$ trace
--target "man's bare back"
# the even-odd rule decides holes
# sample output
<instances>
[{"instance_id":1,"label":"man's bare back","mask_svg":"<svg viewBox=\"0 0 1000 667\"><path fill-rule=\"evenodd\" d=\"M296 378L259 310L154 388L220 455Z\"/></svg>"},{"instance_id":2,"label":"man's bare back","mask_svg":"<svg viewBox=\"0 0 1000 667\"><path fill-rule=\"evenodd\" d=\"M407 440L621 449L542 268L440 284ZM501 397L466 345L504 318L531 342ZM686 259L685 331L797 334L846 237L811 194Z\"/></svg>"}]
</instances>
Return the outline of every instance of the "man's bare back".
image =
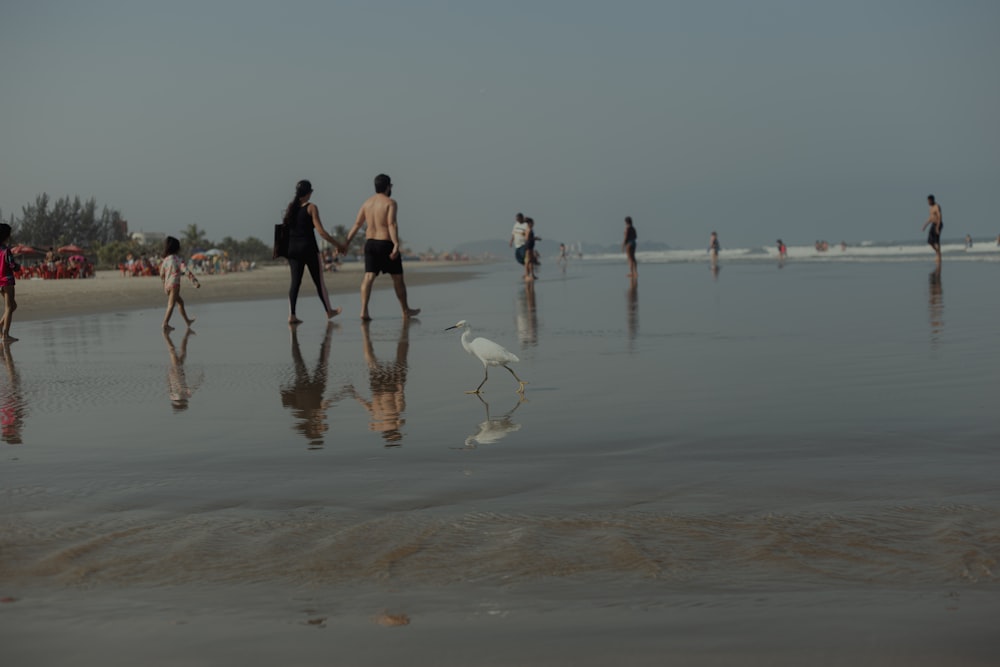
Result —
<instances>
[{"instance_id":1,"label":"man's bare back","mask_svg":"<svg viewBox=\"0 0 1000 667\"><path fill-rule=\"evenodd\" d=\"M355 222L348 234L342 252L346 250L363 225L366 227L365 264L365 275L361 284L362 320L366 321L370 319L368 308L373 281L378 273L383 272L390 274L393 280L394 288L405 318L418 314L421 311L409 307L403 273L397 219L397 203L391 198L392 190L391 178L384 174L379 174L375 179L375 194L367 199L361 207Z\"/></svg>"},{"instance_id":2,"label":"man's bare back","mask_svg":"<svg viewBox=\"0 0 1000 667\"><path fill-rule=\"evenodd\" d=\"M363 203L359 211L355 227L366 224L366 239L383 240L390 240L394 243L393 258L398 255L399 249L396 214L397 210L397 204L395 200L383 193L376 193Z\"/></svg>"}]
</instances>

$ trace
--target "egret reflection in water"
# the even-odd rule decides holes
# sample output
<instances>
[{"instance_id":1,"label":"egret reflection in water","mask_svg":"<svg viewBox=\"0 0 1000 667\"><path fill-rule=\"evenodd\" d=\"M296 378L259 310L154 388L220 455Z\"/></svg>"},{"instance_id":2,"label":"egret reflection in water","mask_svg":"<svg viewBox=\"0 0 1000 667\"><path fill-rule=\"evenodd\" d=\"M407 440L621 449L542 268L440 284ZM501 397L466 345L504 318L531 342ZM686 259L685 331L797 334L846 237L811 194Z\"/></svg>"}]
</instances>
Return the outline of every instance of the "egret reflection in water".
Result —
<instances>
[{"instance_id":1,"label":"egret reflection in water","mask_svg":"<svg viewBox=\"0 0 1000 667\"><path fill-rule=\"evenodd\" d=\"M465 439L465 448L474 448L480 445L495 444L511 433L521 429L521 424L515 423L512 418L513 413L526 401L519 399L510 410L499 417L492 417L490 411L490 405L477 393L476 396L484 406L486 419L478 425L478 431L470 435Z\"/></svg>"}]
</instances>

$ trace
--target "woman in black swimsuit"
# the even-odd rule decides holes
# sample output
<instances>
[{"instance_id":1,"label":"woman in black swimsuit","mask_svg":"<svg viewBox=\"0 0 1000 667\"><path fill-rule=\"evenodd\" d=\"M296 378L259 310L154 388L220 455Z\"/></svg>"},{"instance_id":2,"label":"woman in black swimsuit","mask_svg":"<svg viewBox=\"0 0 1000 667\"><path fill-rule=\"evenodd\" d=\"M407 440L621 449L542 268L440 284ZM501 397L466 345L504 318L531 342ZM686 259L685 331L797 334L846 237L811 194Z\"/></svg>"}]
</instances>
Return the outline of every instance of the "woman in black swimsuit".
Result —
<instances>
[{"instance_id":1,"label":"woman in black swimsuit","mask_svg":"<svg viewBox=\"0 0 1000 667\"><path fill-rule=\"evenodd\" d=\"M321 256L315 236L315 232L339 249L340 245L324 228L320 220L317 206L309 202L313 190L309 180L301 180L296 185L295 198L289 203L282 223L289 229L289 246L287 256L291 274L291 283L289 291L289 324L297 324L301 322L296 315L297 297L305 269L307 268L314 283L328 319L340 313L342 309L331 307L323 277Z\"/></svg>"}]
</instances>

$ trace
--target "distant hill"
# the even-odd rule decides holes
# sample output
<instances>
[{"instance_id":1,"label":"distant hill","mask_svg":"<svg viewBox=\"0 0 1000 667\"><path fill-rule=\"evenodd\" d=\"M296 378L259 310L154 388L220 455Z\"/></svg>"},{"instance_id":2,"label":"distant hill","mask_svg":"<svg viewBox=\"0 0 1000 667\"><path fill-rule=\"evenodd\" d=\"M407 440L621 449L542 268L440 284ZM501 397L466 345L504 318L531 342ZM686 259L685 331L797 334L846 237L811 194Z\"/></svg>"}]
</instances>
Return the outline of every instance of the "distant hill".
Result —
<instances>
[{"instance_id":1,"label":"distant hill","mask_svg":"<svg viewBox=\"0 0 1000 667\"><path fill-rule=\"evenodd\" d=\"M499 257L505 257L513 253L506 240L490 239L463 243L454 248L453 252L474 257L490 256ZM584 254L601 254L621 252L621 244L598 245L584 242L581 249ZM537 243L537 247L542 256L552 256L558 253L558 241L543 240ZM669 245L663 243L644 241L639 246L639 251L662 251L670 249Z\"/></svg>"}]
</instances>

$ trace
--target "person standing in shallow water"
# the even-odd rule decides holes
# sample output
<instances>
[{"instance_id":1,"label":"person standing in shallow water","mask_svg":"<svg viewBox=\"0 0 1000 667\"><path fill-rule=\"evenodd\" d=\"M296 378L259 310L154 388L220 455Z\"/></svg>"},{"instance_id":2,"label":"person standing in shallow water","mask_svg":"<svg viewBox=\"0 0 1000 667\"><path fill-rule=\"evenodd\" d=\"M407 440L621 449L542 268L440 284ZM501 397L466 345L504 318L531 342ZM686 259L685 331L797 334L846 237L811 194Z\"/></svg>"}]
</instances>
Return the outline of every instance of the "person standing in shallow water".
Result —
<instances>
[{"instance_id":1,"label":"person standing in shallow water","mask_svg":"<svg viewBox=\"0 0 1000 667\"><path fill-rule=\"evenodd\" d=\"M348 233L343 248L347 248L362 226L366 226L366 241L364 249L365 271L361 286L361 320L370 321L369 303L374 280L379 273L388 273L392 278L395 292L401 307L403 318L416 316L421 310L409 307L406 286L404 280L397 219L397 202L391 197L393 184L387 174L378 174L374 180L375 194L366 200L360 208L356 221Z\"/></svg>"},{"instance_id":2,"label":"person standing in shallow water","mask_svg":"<svg viewBox=\"0 0 1000 667\"><path fill-rule=\"evenodd\" d=\"M513 247L515 251L515 259L520 265L525 265L525 245L527 240L528 228L525 217L522 213L518 212L515 217L515 223L513 227L509 247Z\"/></svg>"},{"instance_id":3,"label":"person standing in shallow water","mask_svg":"<svg viewBox=\"0 0 1000 667\"><path fill-rule=\"evenodd\" d=\"M627 216L624 220L625 224L624 239L622 249L626 254L629 267L629 272L628 277L635 281L638 276L635 254L637 237L637 233L634 227L631 216Z\"/></svg>"},{"instance_id":4,"label":"person standing in shallow water","mask_svg":"<svg viewBox=\"0 0 1000 667\"><path fill-rule=\"evenodd\" d=\"M928 195L927 199L930 213L929 217L922 227L921 231L929 227L927 243L934 249L936 257L936 263L940 264L942 260L941 253L940 239L943 222L941 207L936 203L934 195Z\"/></svg>"},{"instance_id":5,"label":"person standing in shallow water","mask_svg":"<svg viewBox=\"0 0 1000 667\"><path fill-rule=\"evenodd\" d=\"M315 236L315 232L339 249L339 243L323 228L316 205L310 202L313 191L310 181L302 180L296 184L295 197L287 206L283 221L289 232L289 243L287 257L291 274L291 282L289 292L289 324L297 324L302 321L296 315L297 298L305 269L308 269L328 319L332 318L340 313L342 308L332 308L323 277L322 262L318 245Z\"/></svg>"}]
</instances>

